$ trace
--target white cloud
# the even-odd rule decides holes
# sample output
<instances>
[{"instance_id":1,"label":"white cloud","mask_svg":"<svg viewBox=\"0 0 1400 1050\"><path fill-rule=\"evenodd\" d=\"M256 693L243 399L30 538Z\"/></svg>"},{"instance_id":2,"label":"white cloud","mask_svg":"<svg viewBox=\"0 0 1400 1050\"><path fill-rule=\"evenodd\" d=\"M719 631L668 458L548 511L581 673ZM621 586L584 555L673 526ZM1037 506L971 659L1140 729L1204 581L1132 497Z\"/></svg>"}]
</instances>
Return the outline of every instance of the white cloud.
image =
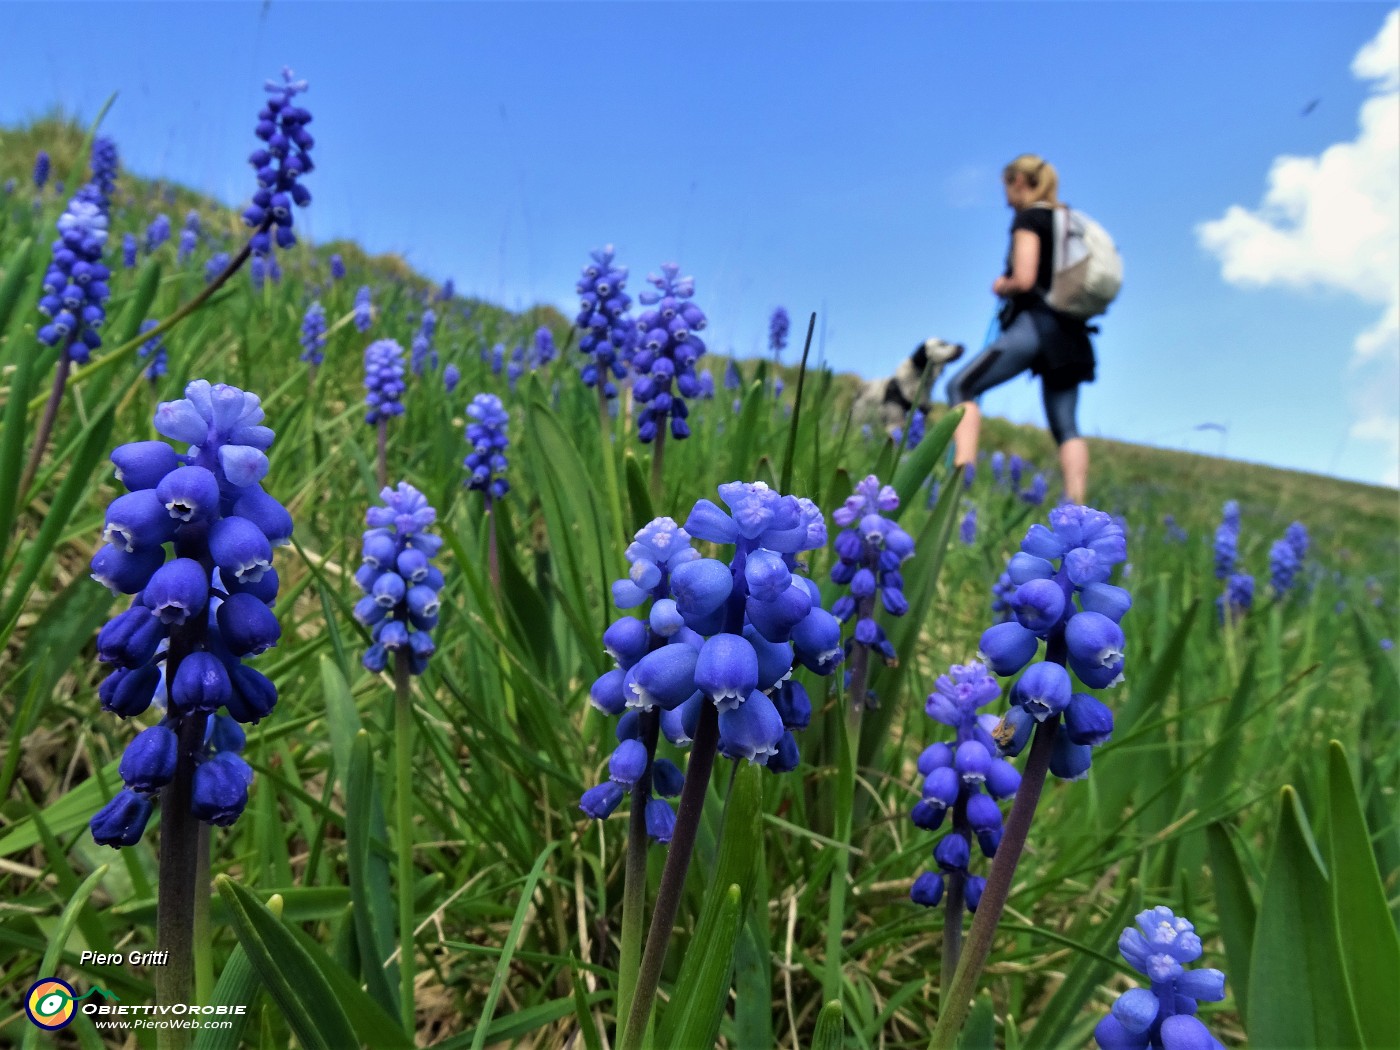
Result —
<instances>
[{"instance_id":1,"label":"white cloud","mask_svg":"<svg viewBox=\"0 0 1400 1050\"><path fill-rule=\"evenodd\" d=\"M1218 257L1225 281L1241 287L1283 286L1341 291L1381 308L1376 321L1355 337L1348 375L1354 417L1350 435L1359 440L1386 442L1395 462L1387 467L1387 482L1400 477L1400 416L1396 409L1400 380L1400 11L1392 10L1377 35L1359 50L1350 67L1354 77L1371 82L1372 94L1361 106L1356 138L1330 146L1316 157L1279 156L1271 166L1262 203L1254 209L1232 204L1220 218L1196 226L1199 243Z\"/></svg>"}]
</instances>

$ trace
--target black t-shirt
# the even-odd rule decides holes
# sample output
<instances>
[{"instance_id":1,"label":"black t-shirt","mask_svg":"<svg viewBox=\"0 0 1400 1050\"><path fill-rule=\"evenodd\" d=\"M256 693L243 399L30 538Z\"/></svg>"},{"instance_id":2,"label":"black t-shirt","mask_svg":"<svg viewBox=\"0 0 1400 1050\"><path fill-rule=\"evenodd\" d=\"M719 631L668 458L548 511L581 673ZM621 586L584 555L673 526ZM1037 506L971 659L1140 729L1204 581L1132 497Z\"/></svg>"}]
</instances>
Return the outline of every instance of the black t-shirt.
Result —
<instances>
[{"instance_id":1,"label":"black t-shirt","mask_svg":"<svg viewBox=\"0 0 1400 1050\"><path fill-rule=\"evenodd\" d=\"M1034 300L1047 294L1050 288L1053 274L1054 208L1029 207L1015 213L1011 227L1011 238L1014 243L1015 230L1027 230L1037 235L1040 247L1040 254L1035 291L1014 297L1018 300ZM1010 277L1012 273L1012 263L1013 249L1009 244L1004 275ZM1018 306L1028 306L1030 302L1018 302Z\"/></svg>"}]
</instances>

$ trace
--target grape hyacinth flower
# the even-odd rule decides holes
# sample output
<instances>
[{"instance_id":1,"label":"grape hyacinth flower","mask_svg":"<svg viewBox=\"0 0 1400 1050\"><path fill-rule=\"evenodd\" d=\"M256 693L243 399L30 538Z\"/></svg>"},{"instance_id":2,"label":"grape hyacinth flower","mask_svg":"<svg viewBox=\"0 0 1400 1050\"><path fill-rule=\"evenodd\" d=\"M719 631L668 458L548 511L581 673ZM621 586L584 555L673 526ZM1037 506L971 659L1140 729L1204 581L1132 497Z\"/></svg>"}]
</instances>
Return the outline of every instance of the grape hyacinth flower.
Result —
<instances>
[{"instance_id":1,"label":"grape hyacinth flower","mask_svg":"<svg viewBox=\"0 0 1400 1050\"><path fill-rule=\"evenodd\" d=\"M503 497L510 489L504 473L508 465L504 452L509 443L505 432L510 418L498 395L481 393L474 397L467 407L467 413L471 420L466 429L466 439L473 449L463 462L469 474L467 485L470 490L483 492L488 510L494 501Z\"/></svg>"},{"instance_id":2,"label":"grape hyacinth flower","mask_svg":"<svg viewBox=\"0 0 1400 1050\"><path fill-rule=\"evenodd\" d=\"M354 606L355 619L371 629L371 645L362 658L365 668L376 673L385 671L390 653L397 653L407 664L409 674L422 675L434 650L431 632L438 622L439 594L444 582L442 572L430 563L442 545L442 538L425 530L436 521L436 513L421 493L405 481L395 488L385 487L379 495L384 505L371 507L365 516L369 528L363 535L363 564L354 577L365 596Z\"/></svg>"},{"instance_id":3,"label":"grape hyacinth flower","mask_svg":"<svg viewBox=\"0 0 1400 1050\"><path fill-rule=\"evenodd\" d=\"M914 540L893 521L884 516L899 508L899 499L894 489L871 474L857 484L854 493L832 514L833 522L844 530L836 536L835 547L838 558L829 575L833 583L850 586L850 593L837 599L830 611L842 623L856 617L856 629L844 648L854 666L863 667L872 649L891 667L898 661L895 650L874 617L876 595L888 614L902 617L908 610L899 566L914 554ZM852 682L853 711L865 701L864 683Z\"/></svg>"},{"instance_id":4,"label":"grape hyacinth flower","mask_svg":"<svg viewBox=\"0 0 1400 1050\"><path fill-rule=\"evenodd\" d=\"M181 263L186 262L198 246L200 227L200 217L198 212L191 210L187 215L179 240L177 255L177 261Z\"/></svg>"},{"instance_id":5,"label":"grape hyacinth flower","mask_svg":"<svg viewBox=\"0 0 1400 1050\"><path fill-rule=\"evenodd\" d=\"M1188 539L1188 533L1176 521L1173 515L1168 514L1163 517L1163 523L1166 533L1166 543L1185 543Z\"/></svg>"},{"instance_id":6,"label":"grape hyacinth flower","mask_svg":"<svg viewBox=\"0 0 1400 1050\"><path fill-rule=\"evenodd\" d=\"M551 330L545 326L540 326L534 335L533 354L531 365L532 370L542 368L554 360L557 355L557 350Z\"/></svg>"},{"instance_id":7,"label":"grape hyacinth flower","mask_svg":"<svg viewBox=\"0 0 1400 1050\"><path fill-rule=\"evenodd\" d=\"M1293 549L1297 561L1300 567L1307 555L1310 544L1310 539L1307 528L1300 522L1296 521L1289 525L1285 532L1284 539Z\"/></svg>"},{"instance_id":8,"label":"grape hyacinth flower","mask_svg":"<svg viewBox=\"0 0 1400 1050\"><path fill-rule=\"evenodd\" d=\"M1240 524L1238 501L1231 500L1224 504L1222 521L1215 534L1214 551L1214 566L1216 579L1225 580L1233 571L1236 562Z\"/></svg>"},{"instance_id":9,"label":"grape hyacinth flower","mask_svg":"<svg viewBox=\"0 0 1400 1050\"><path fill-rule=\"evenodd\" d=\"M1029 463L1016 454L1012 454L1007 461L1008 479L1012 489L1019 490L1024 471L1032 467Z\"/></svg>"},{"instance_id":10,"label":"grape hyacinth flower","mask_svg":"<svg viewBox=\"0 0 1400 1050\"><path fill-rule=\"evenodd\" d=\"M186 399L160 403L155 414L156 431L186 448L184 453L160 440L121 445L111 453L117 477L129 490L107 509L104 545L92 559L92 577L117 594L135 595L131 607L113 619L97 636L98 657L115 668L98 690L104 708L124 718L136 717L155 704L163 716L160 724L141 733L128 749L120 770L127 789L92 819L92 829L99 844L133 845L142 832L134 820L168 784L183 782L165 797L207 823L228 826L243 810L252 773L233 748L219 746L232 735L212 718L222 708L234 723L255 723L270 713L278 697L274 683L242 662L277 644L281 631L271 607L279 589L272 548L290 542L292 518L260 485L269 467L266 452L273 439L256 394L198 379L186 386ZM179 823L167 812L167 832Z\"/></svg>"},{"instance_id":11,"label":"grape hyacinth flower","mask_svg":"<svg viewBox=\"0 0 1400 1050\"><path fill-rule=\"evenodd\" d=\"M253 288L260 291L264 286L267 273L267 266L263 256L253 256L249 268L249 277Z\"/></svg>"},{"instance_id":12,"label":"grape hyacinth flower","mask_svg":"<svg viewBox=\"0 0 1400 1050\"><path fill-rule=\"evenodd\" d=\"M967 1014L976 984L991 948L995 928L1005 908L1015 870L1025 844L1047 771L1062 779L1082 779L1089 772L1092 748L1109 740L1113 727L1112 711L1088 692L1075 692L1071 672L1087 689L1103 689L1123 679L1125 638L1119 623L1132 605L1128 590L1108 583L1113 567L1127 560L1127 545L1121 523L1102 511L1066 503L1049 512L1049 526L1033 524L1006 569L1017 589L1011 600L1014 619L988 628L981 637L978 658L1000 678L1021 674L1011 691L1011 708L990 731L1000 757L1015 757L1030 743L1030 752L960 964L944 999L947 1004L936 1025L932 1045L950 1047ZM1033 663L1043 639L1046 643L1045 661Z\"/></svg>"},{"instance_id":13,"label":"grape hyacinth flower","mask_svg":"<svg viewBox=\"0 0 1400 1050\"><path fill-rule=\"evenodd\" d=\"M357 331L364 333L371 327L373 319L373 310L371 298L371 290L367 284L359 288L356 294L354 304L354 314L353 318Z\"/></svg>"},{"instance_id":14,"label":"grape hyacinth flower","mask_svg":"<svg viewBox=\"0 0 1400 1050\"><path fill-rule=\"evenodd\" d=\"M329 269L333 281L339 281L344 279L346 275L346 271L342 257L339 253L332 253L329 258Z\"/></svg>"},{"instance_id":15,"label":"grape hyacinth flower","mask_svg":"<svg viewBox=\"0 0 1400 1050\"><path fill-rule=\"evenodd\" d=\"M1254 594L1254 579L1252 575L1243 573L1233 573L1226 579L1226 591L1216 598L1217 621L1221 623L1227 622L1235 623L1251 610Z\"/></svg>"},{"instance_id":16,"label":"grape hyacinth flower","mask_svg":"<svg viewBox=\"0 0 1400 1050\"><path fill-rule=\"evenodd\" d=\"M606 713L623 716L617 729L620 741L641 740L641 775L663 780L650 751L658 729L675 745L690 745L690 757L680 786L679 818L669 823L670 805L634 808L634 820L645 820L643 828L671 841L621 1047L636 1047L647 1024L697 830L697 822L716 753L762 765L776 774L794 769L799 759L794 730L805 727L811 716L811 700L789 676L796 661L821 676L831 674L842 659L839 621L821 607L818 587L802 575L798 555L825 546L827 536L822 514L812 501L778 493L762 483L732 482L717 489L728 511L705 498L696 503L682 528L669 518L652 521L629 547L630 574L613 585L613 599L621 610L651 603L645 619L625 615L606 630L605 644L619 664L593 684L591 701ZM734 547L730 562L697 556L689 547L689 538ZM629 746L618 761L624 776L630 776L637 751ZM599 818L607 813L591 794L587 805Z\"/></svg>"},{"instance_id":17,"label":"grape hyacinth flower","mask_svg":"<svg viewBox=\"0 0 1400 1050\"><path fill-rule=\"evenodd\" d=\"M327 326L325 313L319 301L314 301L307 310L302 321L300 341L303 349L300 360L309 363L314 370L324 361L324 349L327 339Z\"/></svg>"},{"instance_id":18,"label":"grape hyacinth flower","mask_svg":"<svg viewBox=\"0 0 1400 1050\"><path fill-rule=\"evenodd\" d=\"M1004 453L998 450L992 453L990 459L990 466L994 483L999 486L1003 484L1006 466L1006 458Z\"/></svg>"},{"instance_id":19,"label":"grape hyacinth flower","mask_svg":"<svg viewBox=\"0 0 1400 1050\"><path fill-rule=\"evenodd\" d=\"M204 277L206 284L210 284L227 269L231 260L229 253L225 252L218 252L206 262L204 270Z\"/></svg>"},{"instance_id":20,"label":"grape hyacinth flower","mask_svg":"<svg viewBox=\"0 0 1400 1050\"><path fill-rule=\"evenodd\" d=\"M450 363L444 368L443 375L443 382L447 393L451 394L459 383L461 378L461 374L459 368L454 363Z\"/></svg>"},{"instance_id":21,"label":"grape hyacinth flower","mask_svg":"<svg viewBox=\"0 0 1400 1050\"><path fill-rule=\"evenodd\" d=\"M146 370L146 377L154 386L160 377L166 374L168 370L167 352L159 335L158 335L141 344L138 353L141 359L150 359L150 363ZM157 327L158 322L152 318L141 322L139 333L145 333Z\"/></svg>"},{"instance_id":22,"label":"grape hyacinth flower","mask_svg":"<svg viewBox=\"0 0 1400 1050\"><path fill-rule=\"evenodd\" d=\"M169 239L171 235L171 224L168 216L162 213L156 216L148 226L145 238L145 252L150 255Z\"/></svg>"},{"instance_id":23,"label":"grape hyacinth flower","mask_svg":"<svg viewBox=\"0 0 1400 1050\"><path fill-rule=\"evenodd\" d=\"M455 285L453 280L450 276L444 282L435 298L440 302L450 302L453 298L455 294Z\"/></svg>"},{"instance_id":24,"label":"grape hyacinth flower","mask_svg":"<svg viewBox=\"0 0 1400 1050\"><path fill-rule=\"evenodd\" d=\"M375 426L390 417L403 414L404 408L401 398L405 390L404 377L403 348L393 339L382 339L372 343L365 349L364 360L365 369L364 384L367 391L365 402L367 406L365 422Z\"/></svg>"},{"instance_id":25,"label":"grape hyacinth flower","mask_svg":"<svg viewBox=\"0 0 1400 1050\"><path fill-rule=\"evenodd\" d=\"M104 321L110 271L102 262L102 254L108 233L108 219L105 209L93 199L93 188L90 183L72 199L57 223L59 237L52 244L52 257L44 278L38 308L51 321L38 329L37 338L47 346L59 346L64 353L60 368L65 371L69 360L82 364L90 359L91 352L102 345L98 330Z\"/></svg>"},{"instance_id":26,"label":"grape hyacinth flower","mask_svg":"<svg viewBox=\"0 0 1400 1050\"><path fill-rule=\"evenodd\" d=\"M739 389L742 385L742 376L734 360L732 358L726 362L724 381L724 387L728 390L734 390Z\"/></svg>"},{"instance_id":27,"label":"grape hyacinth flower","mask_svg":"<svg viewBox=\"0 0 1400 1050\"><path fill-rule=\"evenodd\" d=\"M93 192L92 200L105 211L109 209L118 171L119 161L117 146L113 140L105 136L97 136L93 141L90 157L90 180L88 185L79 191L80 195L90 187Z\"/></svg>"},{"instance_id":28,"label":"grape hyacinth flower","mask_svg":"<svg viewBox=\"0 0 1400 1050\"><path fill-rule=\"evenodd\" d=\"M490 364L493 375L500 375L504 367L505 361L505 348L503 344L497 343L492 349L490 353Z\"/></svg>"},{"instance_id":29,"label":"grape hyacinth flower","mask_svg":"<svg viewBox=\"0 0 1400 1050\"><path fill-rule=\"evenodd\" d=\"M1033 506L1039 506L1044 502L1048 492L1048 483L1044 474L1036 471L1028 488L1019 493L1019 500Z\"/></svg>"},{"instance_id":30,"label":"grape hyacinth flower","mask_svg":"<svg viewBox=\"0 0 1400 1050\"><path fill-rule=\"evenodd\" d=\"M968 871L974 835L985 858L994 857L1004 829L997 801L1013 796L1020 783L1020 773L999 754L991 732L999 721L995 715L978 713L978 709L1001 697L1000 685L982 664L953 665L947 674L940 676L926 702L927 716L956 731L952 743L935 743L926 748L917 762L922 782L921 799L910 815L917 828L936 831L951 812L952 828L936 846L933 855L940 871L920 874L909 893L913 902L928 907L937 906L950 883L955 889L948 902L954 912L944 930L961 923L959 900L975 913L987 880ZM956 953L944 963L948 973L956 964Z\"/></svg>"},{"instance_id":31,"label":"grape hyacinth flower","mask_svg":"<svg viewBox=\"0 0 1400 1050\"><path fill-rule=\"evenodd\" d=\"M708 371L703 371L699 373L700 389L697 397L701 400L713 400L716 392L714 377L713 373Z\"/></svg>"},{"instance_id":32,"label":"grape hyacinth flower","mask_svg":"<svg viewBox=\"0 0 1400 1050\"><path fill-rule=\"evenodd\" d=\"M506 370L509 390L513 393L516 389L518 382L525 370L525 347L518 346L511 351L510 362Z\"/></svg>"},{"instance_id":33,"label":"grape hyacinth flower","mask_svg":"<svg viewBox=\"0 0 1400 1050\"><path fill-rule=\"evenodd\" d=\"M1274 542L1270 549L1269 559L1271 584L1275 600L1281 600L1292 589L1299 566L1295 547L1285 538Z\"/></svg>"},{"instance_id":34,"label":"grape hyacinth flower","mask_svg":"<svg viewBox=\"0 0 1400 1050\"><path fill-rule=\"evenodd\" d=\"M48 180L51 164L49 154L43 150L39 150L36 154L33 171L33 182L36 189L42 190Z\"/></svg>"},{"instance_id":35,"label":"grape hyacinth flower","mask_svg":"<svg viewBox=\"0 0 1400 1050\"><path fill-rule=\"evenodd\" d=\"M576 289L580 297L580 310L574 322L580 332L579 349L590 358L580 374L585 386L600 388L601 396L611 399L617 397L617 387L613 380L624 378L626 363L635 339L635 325L628 313L632 302L624 289L628 273L627 268L613 264L614 249L611 244L590 253L593 262L584 268Z\"/></svg>"},{"instance_id":36,"label":"grape hyacinth flower","mask_svg":"<svg viewBox=\"0 0 1400 1050\"><path fill-rule=\"evenodd\" d=\"M647 279L656 288L639 293L639 303L651 307L636 319L637 345L632 358L635 379L633 389L635 399L645 406L638 416L638 437L644 443L650 443L663 433L668 420L671 436L678 440L689 437L685 398L695 398L700 391L694 364L705 351L705 345L695 333L706 327L706 316L691 300L695 281L690 277L679 277L679 266L670 262L662 266L660 275L650 274Z\"/></svg>"},{"instance_id":37,"label":"grape hyacinth flower","mask_svg":"<svg viewBox=\"0 0 1400 1050\"><path fill-rule=\"evenodd\" d=\"M959 527L959 539L965 545L970 545L974 543L977 535L977 510L975 506L970 506L961 521Z\"/></svg>"},{"instance_id":38,"label":"grape hyacinth flower","mask_svg":"<svg viewBox=\"0 0 1400 1050\"><path fill-rule=\"evenodd\" d=\"M431 309L424 309L419 329L415 334L411 343L410 366L415 376L421 376L425 368L437 368L438 358L432 342L436 326L436 316Z\"/></svg>"},{"instance_id":39,"label":"grape hyacinth flower","mask_svg":"<svg viewBox=\"0 0 1400 1050\"><path fill-rule=\"evenodd\" d=\"M310 153L315 141L305 127L313 118L308 111L294 102L296 95L307 90L307 81L294 81L291 69L283 68L281 83L271 79L264 84L269 97L265 106L259 113L255 133L265 144L250 155L249 162L257 174L258 188L243 215L244 223L255 230L250 242L252 251L259 256L271 254L273 245L285 249L295 245L292 206L305 207L311 202L310 193L299 180L314 169Z\"/></svg>"},{"instance_id":40,"label":"grape hyacinth flower","mask_svg":"<svg viewBox=\"0 0 1400 1050\"><path fill-rule=\"evenodd\" d=\"M0 191L7 197L14 194L17 184L15 177L11 177L6 179L0 187Z\"/></svg>"},{"instance_id":41,"label":"grape hyacinth flower","mask_svg":"<svg viewBox=\"0 0 1400 1050\"><path fill-rule=\"evenodd\" d=\"M1122 994L1094 1030L1094 1040L1102 1050L1218 1050L1225 1050L1196 1016L1198 1001L1217 1002L1224 999L1225 974L1213 968L1186 969L1184 965L1200 959L1203 947L1193 925L1161 905L1136 915L1136 928L1125 928L1118 942L1121 956L1149 980L1149 988L1134 988Z\"/></svg>"},{"instance_id":42,"label":"grape hyacinth flower","mask_svg":"<svg viewBox=\"0 0 1400 1050\"><path fill-rule=\"evenodd\" d=\"M779 306L773 312L770 318L769 329L769 347L775 362L779 361L786 346L790 327L790 318L785 308Z\"/></svg>"}]
</instances>

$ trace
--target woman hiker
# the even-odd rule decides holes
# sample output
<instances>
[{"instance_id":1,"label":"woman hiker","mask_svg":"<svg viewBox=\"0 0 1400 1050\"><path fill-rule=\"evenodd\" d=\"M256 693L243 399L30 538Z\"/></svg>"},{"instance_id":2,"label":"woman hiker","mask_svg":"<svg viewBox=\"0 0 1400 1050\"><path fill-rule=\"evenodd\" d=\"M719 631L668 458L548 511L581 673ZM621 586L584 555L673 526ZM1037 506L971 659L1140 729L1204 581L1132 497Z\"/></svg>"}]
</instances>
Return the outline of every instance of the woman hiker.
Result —
<instances>
[{"instance_id":1,"label":"woman hiker","mask_svg":"<svg viewBox=\"0 0 1400 1050\"><path fill-rule=\"evenodd\" d=\"M948 381L948 402L965 410L954 436L954 464L960 468L976 462L981 416L975 398L1028 369L1040 376L1047 421L1058 447L1067 500L1077 504L1085 504L1089 456L1086 442L1079 434L1075 420L1079 385L1094 380L1095 358L1086 323L1051 309L1045 302L1053 272L1054 209L1065 207L1058 200L1058 176L1053 166L1038 156L1023 153L1004 168L1003 180L1007 204L1016 211L1011 226L1011 243L1004 272L992 285L992 292L1005 301L999 317L1001 334Z\"/></svg>"}]
</instances>

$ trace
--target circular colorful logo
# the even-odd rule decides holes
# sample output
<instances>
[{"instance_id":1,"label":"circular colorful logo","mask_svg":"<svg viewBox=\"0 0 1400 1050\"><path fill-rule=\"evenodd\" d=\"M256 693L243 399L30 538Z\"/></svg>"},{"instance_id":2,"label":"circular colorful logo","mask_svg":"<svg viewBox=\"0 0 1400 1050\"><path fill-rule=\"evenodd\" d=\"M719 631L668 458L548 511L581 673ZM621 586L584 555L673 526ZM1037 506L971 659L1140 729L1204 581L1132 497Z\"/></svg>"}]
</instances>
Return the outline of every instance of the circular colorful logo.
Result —
<instances>
[{"instance_id":1,"label":"circular colorful logo","mask_svg":"<svg viewBox=\"0 0 1400 1050\"><path fill-rule=\"evenodd\" d=\"M51 1031L61 1029L70 1024L75 1013L75 991L68 983L56 978L46 978L38 981L29 989L25 1002L26 1013L30 1021L40 1028Z\"/></svg>"}]
</instances>

